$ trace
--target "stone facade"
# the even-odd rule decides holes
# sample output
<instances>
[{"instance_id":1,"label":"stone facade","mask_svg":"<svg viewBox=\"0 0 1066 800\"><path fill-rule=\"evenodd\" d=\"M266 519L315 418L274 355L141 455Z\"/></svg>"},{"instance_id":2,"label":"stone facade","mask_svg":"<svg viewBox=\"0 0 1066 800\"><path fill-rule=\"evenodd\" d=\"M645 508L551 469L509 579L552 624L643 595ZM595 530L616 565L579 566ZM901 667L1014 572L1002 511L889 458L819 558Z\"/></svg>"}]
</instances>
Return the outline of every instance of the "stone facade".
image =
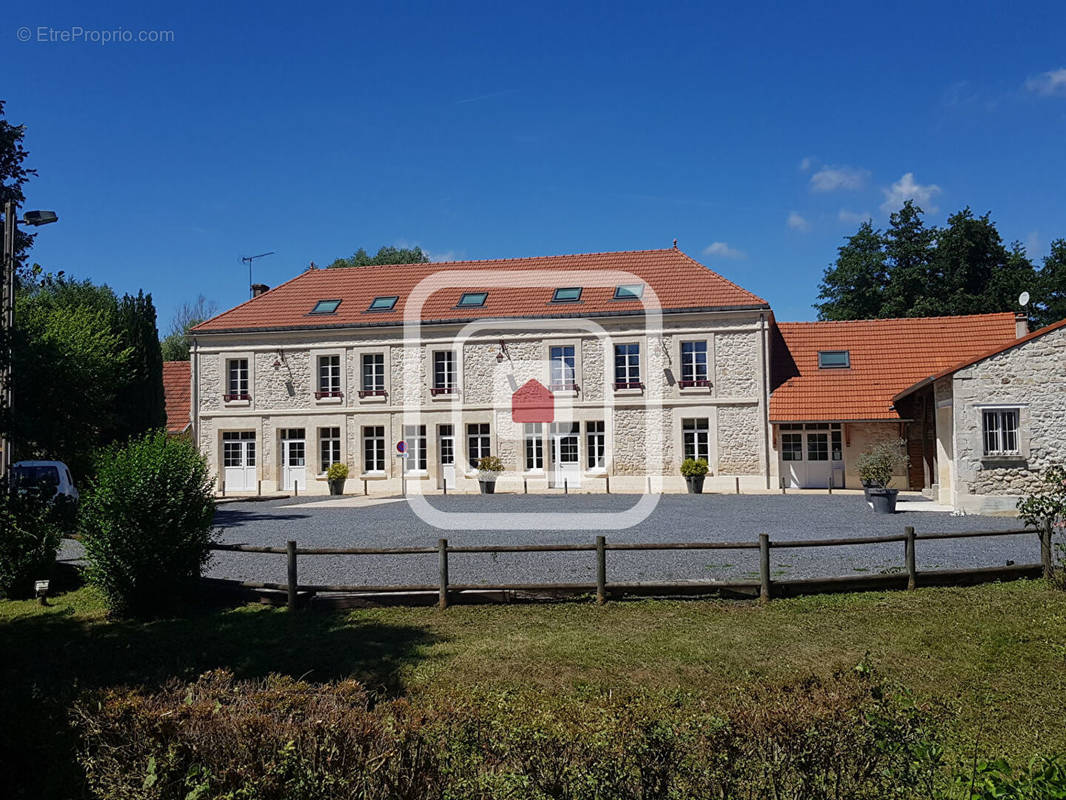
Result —
<instances>
[{"instance_id":1,"label":"stone facade","mask_svg":"<svg viewBox=\"0 0 1066 800\"><path fill-rule=\"evenodd\" d=\"M954 506L964 511L1007 512L1014 510L1017 499L1038 485L1041 471L1052 465L1066 463L1066 328L1060 328L959 371L943 387L938 385L938 403L951 403L951 427L937 436L950 436L955 459L950 491ZM984 412L998 409L1017 411L1017 453L1004 455L986 455L983 426ZM950 386L950 396L946 397L946 386Z\"/></svg>"},{"instance_id":2,"label":"stone facade","mask_svg":"<svg viewBox=\"0 0 1066 800\"><path fill-rule=\"evenodd\" d=\"M699 420L711 470L710 485L732 486L737 475L751 488L766 488L768 469L765 368L767 320L765 311L667 314L661 330L652 334L638 327L638 318L602 318L592 326L537 330L535 322L499 331L479 331L461 342L461 357L455 362L456 393L431 393L434 351L452 349L462 332L455 326L425 327L419 347L404 347L403 330L385 328L197 335L191 359L196 396L193 425L198 441L230 492L287 490L295 473L301 492L324 493L327 489L321 466L333 450L321 441L338 428L340 459L349 465L352 492L366 479L369 491L397 491L402 467L393 446L404 437L405 414L417 411L425 431L426 469L411 469L406 477L436 489L442 484L442 437L452 425L456 465L454 490L476 491L475 473L468 468L468 425L489 424L490 452L505 461L509 480L525 480L532 487L553 483L557 477L555 434L565 435L567 429L541 426L543 467L527 469L525 427L511 421L510 399L514 390L532 378L548 384L551 346L573 347L576 387L555 390L555 421L576 425L578 461L569 486L602 489L606 474L620 478L611 490L642 489L650 473L667 490L684 490L678 467L685 454L684 420ZM679 388L681 345L686 341L706 341L709 386ZM638 344L642 389L614 387L614 344ZM363 354L383 353L386 396L360 396ZM340 356L342 397L317 397L320 357ZM225 400L229 365L235 358L248 360L249 399ZM604 423L606 460L602 466L589 462L590 433ZM234 442L241 433L254 439L254 463L239 471ZM384 431L385 463L367 463L367 440ZM285 453L298 453L298 444L282 442L303 432L303 468L285 470Z\"/></svg>"}]
</instances>

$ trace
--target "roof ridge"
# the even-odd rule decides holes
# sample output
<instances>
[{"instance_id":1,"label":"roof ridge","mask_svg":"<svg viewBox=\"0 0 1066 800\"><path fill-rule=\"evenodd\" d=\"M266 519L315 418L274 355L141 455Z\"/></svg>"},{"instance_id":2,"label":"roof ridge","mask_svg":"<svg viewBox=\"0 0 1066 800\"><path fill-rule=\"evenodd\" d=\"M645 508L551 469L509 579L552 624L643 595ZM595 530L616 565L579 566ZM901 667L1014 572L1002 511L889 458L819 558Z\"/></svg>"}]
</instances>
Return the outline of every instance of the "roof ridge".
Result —
<instances>
[{"instance_id":1,"label":"roof ridge","mask_svg":"<svg viewBox=\"0 0 1066 800\"><path fill-rule=\"evenodd\" d=\"M207 324L233 313L256 300L300 279L302 277L315 271L311 269L306 269L291 278L277 285L258 295L254 296L243 302L214 316L204 320L189 330L196 330Z\"/></svg>"},{"instance_id":2,"label":"roof ridge","mask_svg":"<svg viewBox=\"0 0 1066 800\"><path fill-rule=\"evenodd\" d=\"M974 314L942 315L917 317L867 318L852 320L825 320L803 321L779 321L777 325L817 325L895 322L945 320L951 319L986 318L1008 315L1013 317L1015 312L1005 311L1003 312L989 312Z\"/></svg>"},{"instance_id":3,"label":"roof ridge","mask_svg":"<svg viewBox=\"0 0 1066 800\"><path fill-rule=\"evenodd\" d=\"M715 270L700 262L685 252L678 249L682 256L690 261L694 264L706 270L718 278L739 290L755 298L764 304L769 305L766 300L727 278Z\"/></svg>"},{"instance_id":4,"label":"roof ridge","mask_svg":"<svg viewBox=\"0 0 1066 800\"><path fill-rule=\"evenodd\" d=\"M548 259L571 258L589 256L645 254L675 252L675 248L664 248L643 249L631 250L616 250L553 254L537 256L527 256L503 258L490 258L447 261L413 262L393 264L370 264L353 267L320 267L315 270L321 272L340 269L360 269L376 267L387 267L392 268L442 266L465 264L477 264L543 260Z\"/></svg>"}]
</instances>

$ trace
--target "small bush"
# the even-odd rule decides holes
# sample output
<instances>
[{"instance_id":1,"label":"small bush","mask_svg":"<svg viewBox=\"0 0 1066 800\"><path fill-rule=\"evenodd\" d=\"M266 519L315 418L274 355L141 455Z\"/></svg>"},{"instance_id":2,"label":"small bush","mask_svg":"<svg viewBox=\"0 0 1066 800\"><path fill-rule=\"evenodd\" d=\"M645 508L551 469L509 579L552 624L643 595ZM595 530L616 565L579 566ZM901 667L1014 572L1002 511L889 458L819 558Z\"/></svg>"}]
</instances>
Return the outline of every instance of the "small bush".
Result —
<instances>
[{"instance_id":1,"label":"small bush","mask_svg":"<svg viewBox=\"0 0 1066 800\"><path fill-rule=\"evenodd\" d=\"M905 469L909 464L909 458L904 451L905 443L902 439L895 442L879 442L860 455L857 461L860 479L866 484L877 487L886 488L890 485L897 469Z\"/></svg>"},{"instance_id":2,"label":"small bush","mask_svg":"<svg viewBox=\"0 0 1066 800\"><path fill-rule=\"evenodd\" d=\"M70 530L73 519L73 503L63 495L52 500L53 489L49 487L12 490L0 489L0 596L12 598L32 596L34 581L50 578L63 535Z\"/></svg>"},{"instance_id":3,"label":"small bush","mask_svg":"<svg viewBox=\"0 0 1066 800\"><path fill-rule=\"evenodd\" d=\"M360 686L350 681L316 686L276 676L259 682L234 680L228 672L213 672L190 685L174 683L157 693L114 689L86 699L75 708L75 720L85 743L80 759L95 797L166 799L220 797L248 800L449 799L686 800L693 798L847 800L931 797L941 769L937 746L925 731L922 713L888 696L876 682L856 673L757 690L740 698L724 717L707 709L704 701L682 693L589 693L576 697L494 691L477 696L435 695L418 703L398 699L370 706Z\"/></svg>"},{"instance_id":4,"label":"small bush","mask_svg":"<svg viewBox=\"0 0 1066 800\"><path fill-rule=\"evenodd\" d=\"M336 480L347 479L349 475L349 469L346 463L336 462L331 464L327 471L327 479L331 481Z\"/></svg>"},{"instance_id":5,"label":"small bush","mask_svg":"<svg viewBox=\"0 0 1066 800\"><path fill-rule=\"evenodd\" d=\"M477 467L479 473L483 473L487 479L493 479L500 473L504 472L504 466L502 461L496 456L489 455L480 458Z\"/></svg>"},{"instance_id":6,"label":"small bush","mask_svg":"<svg viewBox=\"0 0 1066 800\"><path fill-rule=\"evenodd\" d=\"M84 499L80 524L89 565L87 577L102 589L112 613L146 615L169 609L196 580L209 559L209 548L215 537L212 525L214 511L213 482L204 458L189 440L169 437L163 432L155 432L105 451L98 460L96 478Z\"/></svg>"},{"instance_id":7,"label":"small bush","mask_svg":"<svg viewBox=\"0 0 1066 800\"><path fill-rule=\"evenodd\" d=\"M681 463L680 470L683 477L699 477L706 476L709 470L708 462L702 458L698 459L688 458Z\"/></svg>"},{"instance_id":8,"label":"small bush","mask_svg":"<svg viewBox=\"0 0 1066 800\"><path fill-rule=\"evenodd\" d=\"M1052 582L1059 588L1066 589L1066 543L1062 540L1066 532L1066 467L1056 465L1044 470L1042 483L1037 490L1017 502L1019 516L1026 524L1035 528L1042 532L1049 532L1053 538L1053 555L1058 550L1057 564L1053 567ZM1057 534L1058 540L1054 539Z\"/></svg>"}]
</instances>

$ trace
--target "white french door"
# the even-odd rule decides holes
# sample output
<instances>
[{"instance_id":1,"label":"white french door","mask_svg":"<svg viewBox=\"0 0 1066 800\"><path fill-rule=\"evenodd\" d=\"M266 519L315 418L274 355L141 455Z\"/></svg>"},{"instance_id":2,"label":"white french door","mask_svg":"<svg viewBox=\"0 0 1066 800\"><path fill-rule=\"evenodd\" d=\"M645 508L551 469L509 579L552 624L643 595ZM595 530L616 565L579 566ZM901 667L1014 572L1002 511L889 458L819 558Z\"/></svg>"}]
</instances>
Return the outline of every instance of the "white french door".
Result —
<instances>
[{"instance_id":1,"label":"white french door","mask_svg":"<svg viewBox=\"0 0 1066 800\"><path fill-rule=\"evenodd\" d=\"M450 490L455 488L455 441L453 425L440 425L439 430L439 447L441 478L441 486Z\"/></svg>"},{"instance_id":2,"label":"white french door","mask_svg":"<svg viewBox=\"0 0 1066 800\"><path fill-rule=\"evenodd\" d=\"M306 489L306 444L305 433L303 429L290 429L282 432L282 490L287 491L293 491L296 486Z\"/></svg>"},{"instance_id":3,"label":"white french door","mask_svg":"<svg viewBox=\"0 0 1066 800\"><path fill-rule=\"evenodd\" d=\"M581 470L580 453L580 437L577 425L565 424L561 426L553 426L551 438L552 442L553 479L555 487L580 487Z\"/></svg>"},{"instance_id":4,"label":"white french door","mask_svg":"<svg viewBox=\"0 0 1066 800\"><path fill-rule=\"evenodd\" d=\"M843 488L843 462L840 423L818 425L782 425L781 440L782 474L789 488L827 488L831 485L835 488Z\"/></svg>"},{"instance_id":5,"label":"white french door","mask_svg":"<svg viewBox=\"0 0 1066 800\"><path fill-rule=\"evenodd\" d=\"M250 491L256 489L256 444L254 431L241 431L237 432L222 432L223 479L226 491Z\"/></svg>"}]
</instances>

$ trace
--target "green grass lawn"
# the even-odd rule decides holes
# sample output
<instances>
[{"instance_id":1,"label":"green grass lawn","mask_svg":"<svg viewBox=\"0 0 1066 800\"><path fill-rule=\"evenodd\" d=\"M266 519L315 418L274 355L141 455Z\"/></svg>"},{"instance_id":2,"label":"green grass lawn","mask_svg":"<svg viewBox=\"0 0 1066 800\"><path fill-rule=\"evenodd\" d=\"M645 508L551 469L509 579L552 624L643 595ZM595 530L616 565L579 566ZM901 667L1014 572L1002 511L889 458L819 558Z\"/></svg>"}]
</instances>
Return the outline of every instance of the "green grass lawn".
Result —
<instances>
[{"instance_id":1,"label":"green grass lawn","mask_svg":"<svg viewBox=\"0 0 1066 800\"><path fill-rule=\"evenodd\" d=\"M66 763L75 744L65 732L66 708L84 689L121 684L156 685L171 677L190 678L210 668L229 667L241 678L278 672L318 682L353 675L373 689L391 695L508 688L576 694L589 687L682 689L725 702L732 691L758 681L782 681L852 667L866 657L884 677L932 704L944 721L952 749L1025 759L1038 753L1066 752L1066 595L1037 580L977 587L825 596L775 601L767 606L721 601L647 601L527 605L373 609L344 614L290 613L261 606L200 610L185 618L145 622L110 622L94 589L80 588L52 599L48 609L26 602L0 602L0 673L4 687L0 708L7 733L0 733L0 757L27 759L52 750L49 764ZM62 783L70 778L54 767L40 779Z\"/></svg>"}]
</instances>

